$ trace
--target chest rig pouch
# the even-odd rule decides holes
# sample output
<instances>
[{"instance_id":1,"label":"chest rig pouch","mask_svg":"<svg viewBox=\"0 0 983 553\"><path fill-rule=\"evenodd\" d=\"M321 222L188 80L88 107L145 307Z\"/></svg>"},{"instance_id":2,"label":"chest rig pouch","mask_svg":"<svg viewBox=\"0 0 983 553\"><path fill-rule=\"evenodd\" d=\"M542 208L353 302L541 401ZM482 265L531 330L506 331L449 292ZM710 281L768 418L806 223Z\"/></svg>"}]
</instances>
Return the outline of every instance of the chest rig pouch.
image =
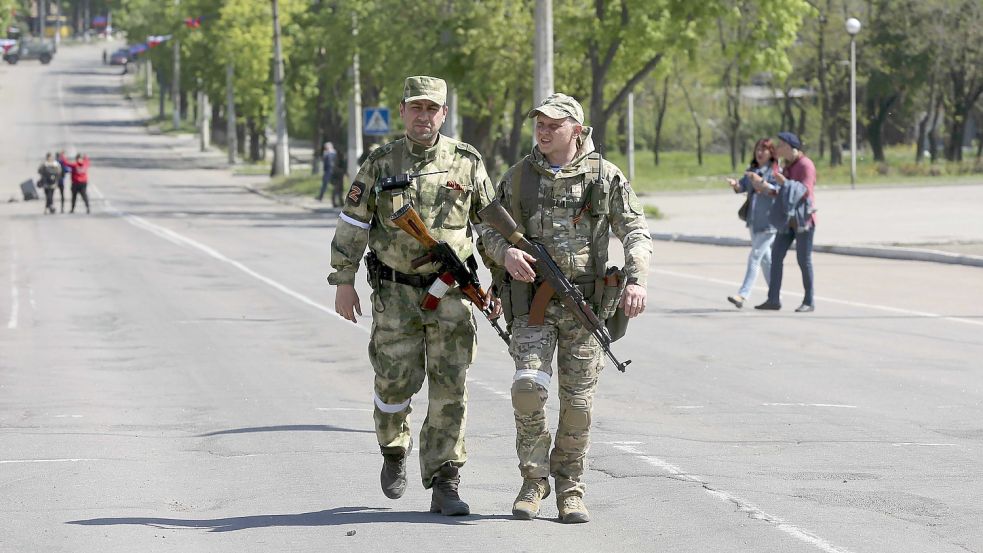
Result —
<instances>
[{"instance_id":1,"label":"chest rig pouch","mask_svg":"<svg viewBox=\"0 0 983 553\"><path fill-rule=\"evenodd\" d=\"M613 267L607 269L607 247L599 243L605 237L611 190L611 181L604 178L602 157L597 151L588 155L589 172L585 178L583 195L575 205L571 205L574 200L549 198L554 207L573 208L575 224L585 222L590 225L592 239L591 248L591 262L594 275L579 278L574 281L600 319L605 321L609 328L620 310L616 309L624 290L626 281L623 270ZM539 209L540 176L528 155L512 174L510 212L523 235L530 226L530 219ZM529 283L514 280L503 270L502 280L496 287L503 303L504 313L509 326L516 316L528 315L539 282ZM625 333L622 329L611 337L620 337Z\"/></svg>"}]
</instances>

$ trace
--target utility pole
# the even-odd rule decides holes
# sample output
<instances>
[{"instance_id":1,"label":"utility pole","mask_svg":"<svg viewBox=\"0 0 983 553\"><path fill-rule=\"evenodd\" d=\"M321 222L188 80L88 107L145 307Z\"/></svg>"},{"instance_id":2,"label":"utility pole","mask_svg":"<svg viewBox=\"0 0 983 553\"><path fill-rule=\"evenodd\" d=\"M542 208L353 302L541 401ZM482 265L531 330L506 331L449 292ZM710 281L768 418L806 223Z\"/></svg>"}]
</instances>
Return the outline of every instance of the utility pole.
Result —
<instances>
[{"instance_id":1,"label":"utility pole","mask_svg":"<svg viewBox=\"0 0 983 553\"><path fill-rule=\"evenodd\" d=\"M635 174L635 165L634 152L635 148L634 133L634 92L629 92L627 99L627 153L628 175L629 182L633 182Z\"/></svg>"},{"instance_id":2,"label":"utility pole","mask_svg":"<svg viewBox=\"0 0 983 553\"><path fill-rule=\"evenodd\" d=\"M173 108L172 119L172 125L175 130L180 129L180 98L181 94L180 79L180 42L176 35L173 38L173 66L171 90ZM179 8L180 4L180 0L174 0L174 5ZM179 16L181 11L176 8L175 13Z\"/></svg>"},{"instance_id":3,"label":"utility pole","mask_svg":"<svg viewBox=\"0 0 983 553\"><path fill-rule=\"evenodd\" d=\"M279 0L272 0L274 31L274 76L276 123L276 132L277 140L272 175L277 176L282 175L290 175L288 137L287 132L286 109L283 82L283 66L280 23L279 18Z\"/></svg>"},{"instance_id":4,"label":"utility pole","mask_svg":"<svg viewBox=\"0 0 983 553\"><path fill-rule=\"evenodd\" d=\"M47 5L47 0L38 0L37 4L38 8L39 34L43 43L45 37L46 25Z\"/></svg>"},{"instance_id":5,"label":"utility pole","mask_svg":"<svg viewBox=\"0 0 983 553\"><path fill-rule=\"evenodd\" d=\"M534 62L534 77L533 106L539 106L543 100L554 92L553 49L553 29L552 0L536 0L535 11Z\"/></svg>"},{"instance_id":6,"label":"utility pole","mask_svg":"<svg viewBox=\"0 0 983 553\"><path fill-rule=\"evenodd\" d=\"M227 84L226 89L226 115L227 125L226 129L227 135L228 159L228 163L233 166L236 162L237 145L236 118L236 114L234 100L234 68L231 62L228 62L226 69Z\"/></svg>"},{"instance_id":7,"label":"utility pole","mask_svg":"<svg viewBox=\"0 0 983 553\"><path fill-rule=\"evenodd\" d=\"M352 19L352 30L353 42L356 46L353 54L351 71L353 84L353 90L349 105L349 115L347 161L347 170L349 181L353 182L359 168L358 159L362 153L362 114L359 65L359 57L357 45L358 31L357 16L353 12Z\"/></svg>"},{"instance_id":8,"label":"utility pole","mask_svg":"<svg viewBox=\"0 0 983 553\"><path fill-rule=\"evenodd\" d=\"M198 120L200 140L200 151L203 152L207 151L210 141L210 112L209 99L207 93L202 87L202 82L199 77L198 82L197 102L198 104Z\"/></svg>"},{"instance_id":9,"label":"utility pole","mask_svg":"<svg viewBox=\"0 0 983 553\"><path fill-rule=\"evenodd\" d=\"M448 114L443 126L444 129L443 134L454 139L459 139L458 132L457 118L458 114L458 95L455 87L448 87L447 100L448 110Z\"/></svg>"},{"instance_id":10,"label":"utility pole","mask_svg":"<svg viewBox=\"0 0 983 553\"><path fill-rule=\"evenodd\" d=\"M57 14L55 26L55 36L54 40L55 46L55 51L57 52L59 45L60 47L61 33L62 5L61 0L57 0L56 4Z\"/></svg>"}]
</instances>

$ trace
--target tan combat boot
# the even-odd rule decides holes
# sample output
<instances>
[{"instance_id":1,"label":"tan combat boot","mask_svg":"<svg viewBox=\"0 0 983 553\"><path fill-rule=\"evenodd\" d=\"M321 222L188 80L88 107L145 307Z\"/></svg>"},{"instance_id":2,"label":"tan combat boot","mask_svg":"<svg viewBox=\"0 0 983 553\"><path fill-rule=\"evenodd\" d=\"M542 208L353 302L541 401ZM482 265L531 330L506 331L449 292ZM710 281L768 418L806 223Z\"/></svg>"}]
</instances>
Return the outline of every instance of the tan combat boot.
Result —
<instances>
[{"instance_id":1,"label":"tan combat boot","mask_svg":"<svg viewBox=\"0 0 983 553\"><path fill-rule=\"evenodd\" d=\"M524 479L520 490L513 504L512 514L515 518L523 520L530 520L536 517L539 513L541 505L541 501L550 495L550 487L546 478L539 478L537 479Z\"/></svg>"},{"instance_id":2,"label":"tan combat boot","mask_svg":"<svg viewBox=\"0 0 983 553\"><path fill-rule=\"evenodd\" d=\"M584 523L589 521L589 513L581 497L573 495L557 496L558 518L563 523Z\"/></svg>"}]
</instances>

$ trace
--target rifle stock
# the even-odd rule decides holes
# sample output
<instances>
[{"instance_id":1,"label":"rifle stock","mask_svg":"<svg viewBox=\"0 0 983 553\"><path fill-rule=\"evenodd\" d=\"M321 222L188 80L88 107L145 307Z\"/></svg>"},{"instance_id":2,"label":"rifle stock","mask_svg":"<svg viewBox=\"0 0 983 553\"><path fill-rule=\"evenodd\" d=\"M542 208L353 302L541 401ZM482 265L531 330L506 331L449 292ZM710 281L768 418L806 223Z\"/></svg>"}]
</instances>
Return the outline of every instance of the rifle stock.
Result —
<instances>
[{"instance_id":1,"label":"rifle stock","mask_svg":"<svg viewBox=\"0 0 983 553\"><path fill-rule=\"evenodd\" d=\"M431 262L438 264L442 270L451 274L461 291L469 301L479 308L506 344L510 343L509 337L492 316L493 310L477 278L448 243L435 239L411 204L405 204L390 216L391 221L427 248L428 253L413 260L410 264L415 268Z\"/></svg>"},{"instance_id":2,"label":"rifle stock","mask_svg":"<svg viewBox=\"0 0 983 553\"><path fill-rule=\"evenodd\" d=\"M552 288L552 293L545 297L534 298L534 303L545 304L552 295L558 296L564 306L577 320L598 341L607 357L615 364L619 371L624 372L631 361L619 362L611 350L612 339L605 325L590 308L579 289L566 277L543 245L529 240L518 230L518 225L500 202L496 199L478 213L483 223L487 224L496 230L512 245L535 258L534 266L537 276L550 285L546 290L547 294ZM531 311L530 323L534 317Z\"/></svg>"}]
</instances>

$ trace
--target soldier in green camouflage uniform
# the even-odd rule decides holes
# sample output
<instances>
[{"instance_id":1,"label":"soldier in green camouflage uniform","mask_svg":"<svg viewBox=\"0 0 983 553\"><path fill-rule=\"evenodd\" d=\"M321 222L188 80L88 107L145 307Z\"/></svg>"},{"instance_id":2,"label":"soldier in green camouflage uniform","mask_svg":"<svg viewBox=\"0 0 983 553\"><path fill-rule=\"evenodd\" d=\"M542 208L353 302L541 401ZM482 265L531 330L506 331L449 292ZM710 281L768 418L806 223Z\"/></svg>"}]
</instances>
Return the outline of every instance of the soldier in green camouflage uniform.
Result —
<instances>
[{"instance_id":1,"label":"soldier in green camouflage uniform","mask_svg":"<svg viewBox=\"0 0 983 553\"><path fill-rule=\"evenodd\" d=\"M420 463L424 488L433 488L432 511L450 515L469 514L469 507L458 496L459 468L467 461L464 440L467 395L465 386L466 372L476 353L475 323L469 305L456 287L449 290L434 310L421 309L421 302L438 275L434 263L413 268L410 261L427 253L421 244L390 221L390 215L406 201L412 204L434 237L451 245L462 260L473 256L472 225L477 219L477 212L489 202L494 190L480 156L472 146L438 134L446 114L446 85L442 79L423 76L406 78L400 112L406 128L406 136L372 151L361 167L348 192L332 244L330 283L337 286L336 311L353 322L362 309L353 283L363 253L368 246L367 263L372 290L373 321L368 355L375 372L374 416L376 432L384 459L381 481L384 493L393 500L402 496L406 486L405 463L412 446L409 419L411 399L428 378L429 408L420 433ZM382 178L403 173L426 173L440 171L449 172L416 177L405 191L377 189L375 185Z\"/></svg>"},{"instance_id":2,"label":"soldier in green camouflage uniform","mask_svg":"<svg viewBox=\"0 0 983 553\"><path fill-rule=\"evenodd\" d=\"M586 522L590 518L583 501L585 489L582 479L588 447L593 395L604 363L600 345L554 297L548 304L543 326L530 326L530 301L538 284L530 255L510 246L502 236L490 228L482 228L481 239L487 262L497 269L497 284L512 331L510 352L517 366L511 391L517 431L516 445L523 484L513 507L513 515L524 520L536 517L542 500L551 493L547 477L554 476L560 518L565 523ZM528 114L536 119L536 144L532 153L505 173L496 195L529 239L542 243L568 278L580 286L584 296L602 318L597 290L605 273L609 230L624 244L627 284L620 305L630 319L645 310L647 269L652 252L651 239L641 204L621 171L595 153L580 103L565 94L553 94ZM553 450L544 410L551 378L554 351L556 355L560 410Z\"/></svg>"}]
</instances>

